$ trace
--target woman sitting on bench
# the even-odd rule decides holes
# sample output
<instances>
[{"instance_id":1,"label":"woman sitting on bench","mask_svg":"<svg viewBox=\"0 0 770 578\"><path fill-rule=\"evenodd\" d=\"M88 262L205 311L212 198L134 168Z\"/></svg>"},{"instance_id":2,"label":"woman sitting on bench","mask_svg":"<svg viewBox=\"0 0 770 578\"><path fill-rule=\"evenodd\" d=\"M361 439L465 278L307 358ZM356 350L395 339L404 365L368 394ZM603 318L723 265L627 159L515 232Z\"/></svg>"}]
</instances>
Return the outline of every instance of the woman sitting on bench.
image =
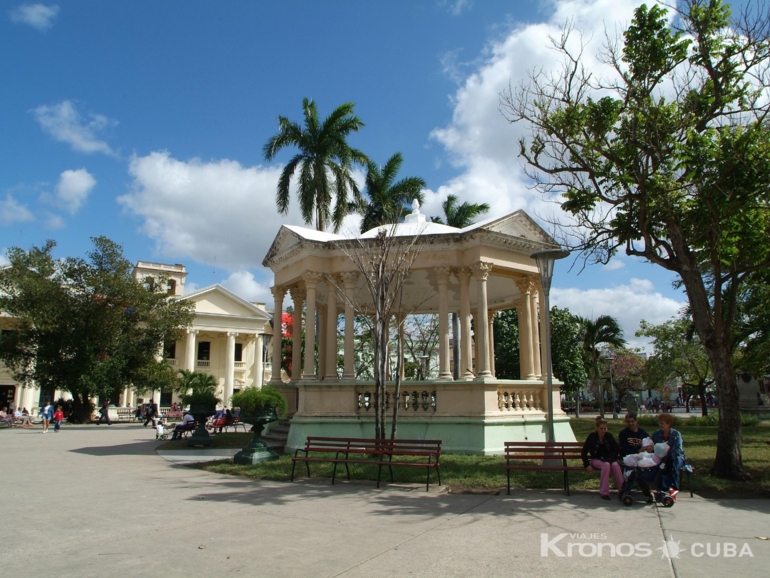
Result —
<instances>
[{"instance_id":1,"label":"woman sitting on bench","mask_svg":"<svg viewBox=\"0 0 770 578\"><path fill-rule=\"evenodd\" d=\"M673 415L669 413L661 413L658 417L659 429L652 434L652 439L654 443L667 443L670 448L667 457L666 466L661 477L661 489L668 491L670 496L675 500L679 489L679 470L685 465L685 457L683 446L681 433L672 428L675 419Z\"/></svg>"},{"instance_id":2,"label":"woman sitting on bench","mask_svg":"<svg viewBox=\"0 0 770 578\"><path fill-rule=\"evenodd\" d=\"M589 434L582 449L582 456L584 467L590 472L597 470L600 474L600 497L605 500L610 500L609 489L609 476L611 471L615 480L616 487L619 492L623 484L623 475L618 461L619 453L619 447L611 434L607 432L607 421L597 416L596 421L596 431Z\"/></svg>"}]
</instances>

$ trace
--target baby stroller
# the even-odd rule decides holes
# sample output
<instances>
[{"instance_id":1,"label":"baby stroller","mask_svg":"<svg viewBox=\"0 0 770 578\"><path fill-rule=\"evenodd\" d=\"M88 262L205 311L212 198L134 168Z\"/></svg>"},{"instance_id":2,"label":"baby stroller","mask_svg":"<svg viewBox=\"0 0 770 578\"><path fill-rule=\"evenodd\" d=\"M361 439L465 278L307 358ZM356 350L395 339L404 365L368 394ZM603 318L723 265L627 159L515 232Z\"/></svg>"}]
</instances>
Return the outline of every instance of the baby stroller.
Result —
<instances>
[{"instance_id":1,"label":"baby stroller","mask_svg":"<svg viewBox=\"0 0 770 578\"><path fill-rule=\"evenodd\" d=\"M155 427L156 432L155 440L168 440L169 433L167 426L163 417L162 416L157 419Z\"/></svg>"},{"instance_id":2,"label":"baby stroller","mask_svg":"<svg viewBox=\"0 0 770 578\"><path fill-rule=\"evenodd\" d=\"M624 482L620 492L622 503L626 506L630 506L634 504L634 499L631 492L635 484L638 484L645 495L649 503L659 503L668 508L673 506L675 502L674 498L668 491L661 489L661 478L669 462L662 462L661 464L651 467L624 467Z\"/></svg>"}]
</instances>

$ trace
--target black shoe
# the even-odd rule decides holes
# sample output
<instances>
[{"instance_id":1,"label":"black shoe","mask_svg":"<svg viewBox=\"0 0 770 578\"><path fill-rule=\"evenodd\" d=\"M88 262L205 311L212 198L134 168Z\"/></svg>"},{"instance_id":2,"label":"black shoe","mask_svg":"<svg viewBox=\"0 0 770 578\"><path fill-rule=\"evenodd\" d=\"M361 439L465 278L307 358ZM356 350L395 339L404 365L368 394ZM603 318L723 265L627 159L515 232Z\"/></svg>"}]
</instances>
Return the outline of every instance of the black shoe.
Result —
<instances>
[{"instance_id":1,"label":"black shoe","mask_svg":"<svg viewBox=\"0 0 770 578\"><path fill-rule=\"evenodd\" d=\"M609 495L602 495L600 494L601 499L605 500L610 501L611 499Z\"/></svg>"},{"instance_id":2,"label":"black shoe","mask_svg":"<svg viewBox=\"0 0 770 578\"><path fill-rule=\"evenodd\" d=\"M654 503L655 500L653 495L651 494L647 494L645 497L645 502L649 504Z\"/></svg>"}]
</instances>

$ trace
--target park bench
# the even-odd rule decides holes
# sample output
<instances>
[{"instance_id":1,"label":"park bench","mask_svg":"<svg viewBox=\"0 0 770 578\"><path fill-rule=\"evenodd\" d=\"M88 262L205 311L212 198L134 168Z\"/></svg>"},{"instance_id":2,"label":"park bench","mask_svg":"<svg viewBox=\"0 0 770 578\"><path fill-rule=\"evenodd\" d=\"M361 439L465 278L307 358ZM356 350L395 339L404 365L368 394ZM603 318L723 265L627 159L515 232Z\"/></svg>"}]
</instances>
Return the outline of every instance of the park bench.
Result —
<instances>
[{"instance_id":1,"label":"park bench","mask_svg":"<svg viewBox=\"0 0 770 578\"><path fill-rule=\"evenodd\" d=\"M183 410L168 410L161 413L167 421L180 421L183 417Z\"/></svg>"},{"instance_id":2,"label":"park bench","mask_svg":"<svg viewBox=\"0 0 770 578\"><path fill-rule=\"evenodd\" d=\"M179 436L181 438L187 437L187 434L196 430L197 426L197 421L192 421L186 424L181 424L168 429L172 434L176 431L176 427L182 426L180 430L178 430Z\"/></svg>"},{"instance_id":3,"label":"park bench","mask_svg":"<svg viewBox=\"0 0 770 578\"><path fill-rule=\"evenodd\" d=\"M343 438L308 436L305 447L296 450L293 459L291 479L293 481L297 462L305 462L308 478L310 474L310 462L333 463L332 484L335 484L337 464L344 464L348 480L350 479L349 464L366 464L378 466L377 487L380 487L381 472L384 465L388 467L392 484L393 480L392 467L421 467L427 469L426 492L429 488L431 469L435 468L440 486L441 483L439 459L441 454L441 440L401 440L357 438ZM417 458L421 461L404 461L407 457Z\"/></svg>"},{"instance_id":4,"label":"park bench","mask_svg":"<svg viewBox=\"0 0 770 578\"><path fill-rule=\"evenodd\" d=\"M564 488L569 496L569 484L568 471L585 471L582 462L582 442L550 442L518 441L516 442L504 442L504 452L505 462L504 466L507 476L507 492L510 496L510 476L512 470L557 471L563 472L564 480ZM567 461L574 461L579 460L579 464L570 465ZM550 461L546 464L542 463L545 459Z\"/></svg>"},{"instance_id":5,"label":"park bench","mask_svg":"<svg viewBox=\"0 0 770 578\"><path fill-rule=\"evenodd\" d=\"M122 422L130 422L136 420L135 413L136 410L132 408L126 408L120 407L116 408L118 419L117 421Z\"/></svg>"}]
</instances>

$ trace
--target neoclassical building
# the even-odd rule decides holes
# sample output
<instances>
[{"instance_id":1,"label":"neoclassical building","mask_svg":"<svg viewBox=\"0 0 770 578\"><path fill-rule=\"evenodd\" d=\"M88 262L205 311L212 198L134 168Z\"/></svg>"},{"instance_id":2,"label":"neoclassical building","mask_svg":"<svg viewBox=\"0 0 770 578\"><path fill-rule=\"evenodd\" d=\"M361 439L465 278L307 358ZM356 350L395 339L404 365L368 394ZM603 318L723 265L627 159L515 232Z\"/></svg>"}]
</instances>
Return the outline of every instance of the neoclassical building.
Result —
<instances>
[{"instance_id":1,"label":"neoclassical building","mask_svg":"<svg viewBox=\"0 0 770 578\"><path fill-rule=\"evenodd\" d=\"M273 333L271 325L272 313L267 313L264 303L252 303L217 284L184 295L184 289L187 273L183 265L139 261L133 271L134 278L141 283L148 283L163 279L172 298L189 301L194 304L195 316L191 327L185 330L184 338L178 342L165 344L159 352L174 368L211 373L220 384L218 395L227 406L232 394L242 388L254 385L261 387L270 376L270 365L265 363L266 345ZM23 388L16 382L6 367L0 364L0 404L9 406L11 401L17 406L33 410L49 399L68 398L68 392L45 391L32 387ZM169 406L180 398L175 394L156 392L139 395L130 386L125 388L119 399L112 399L112 403L123 407L153 400L161 406ZM12 320L0 314L0 330L12 330Z\"/></svg>"},{"instance_id":2,"label":"neoclassical building","mask_svg":"<svg viewBox=\"0 0 770 578\"><path fill-rule=\"evenodd\" d=\"M575 440L566 416L560 409L558 386L550 401L546 394L540 336L543 332L538 269L530 255L535 251L556 247L556 242L523 211L460 229L428 222L417 207L401 224L379 227L354 238L288 225L282 226L263 262L276 275L272 290L277 311L289 295L296 313L305 310L305 319L320 321L301 326L301 315L295 315L293 352L300 352L304 334L304 352L318 350L318 355L293 359L294 377L287 385L276 374L269 383L282 389L294 410L286 451L303 446L306 435L372 436L374 383L355 380L353 322L355 314L371 311L370 297L353 254L373 246L378 233L413 239L417 254L404 285L404 294L394 315L399 319L408 314L426 313L439 315L439 372L436 381L404 381L400 398L392 400L388 391L388 404L400 403L399 434L403 438L443 439L445 451L487 454L501 453L504 440L545 440L547 405L553 402L557 440ZM516 307L520 325L521 376L519 380L496 379L492 322L495 312ZM450 313L460 315L460 379L455 382L450 364ZM344 327L344 371L337 373L338 327ZM273 360L281 356L280 341L274 340Z\"/></svg>"}]
</instances>

